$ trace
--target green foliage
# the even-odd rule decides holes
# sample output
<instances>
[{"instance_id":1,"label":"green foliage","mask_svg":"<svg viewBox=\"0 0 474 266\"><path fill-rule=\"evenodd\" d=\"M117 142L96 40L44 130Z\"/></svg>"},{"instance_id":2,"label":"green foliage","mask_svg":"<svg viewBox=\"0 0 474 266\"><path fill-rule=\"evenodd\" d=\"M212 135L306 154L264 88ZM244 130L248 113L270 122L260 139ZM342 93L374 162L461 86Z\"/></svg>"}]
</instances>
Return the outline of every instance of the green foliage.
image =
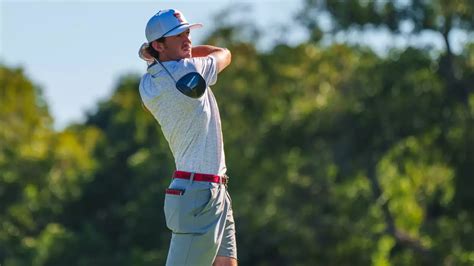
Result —
<instances>
[{"instance_id":1,"label":"green foliage","mask_svg":"<svg viewBox=\"0 0 474 266\"><path fill-rule=\"evenodd\" d=\"M23 74L22 69L11 69L1 66L0 79L0 104L1 108L0 115L0 196L0 219L1 223L0 238L0 262L4 261L8 265L46 265L43 262L50 252L48 247L51 246L51 252L60 253L57 248L52 247L56 244L56 237L63 238L63 234L69 236L60 224L54 222L64 211L67 203L80 197L82 192L82 188L91 178L96 166L96 161L90 156L101 133L91 128L84 128L79 131L68 129L63 132L54 132L51 127L52 120L38 88L33 85Z\"/></svg>"},{"instance_id":2,"label":"green foliage","mask_svg":"<svg viewBox=\"0 0 474 266\"><path fill-rule=\"evenodd\" d=\"M472 31L474 24L473 16L474 10L471 0L457 0L453 1L441 0L435 0L431 1L423 0L414 0L410 1L398 0L391 1L379 0L374 0L370 1L364 0L349 1L331 0L305 0L306 5L302 12L300 19L309 28L321 27L322 21L316 16L328 12L331 26L327 30L335 32L356 27L362 27L367 25L384 26L392 31L397 33L409 31L415 33L425 30L432 30L442 33L446 33L454 28Z\"/></svg>"}]
</instances>

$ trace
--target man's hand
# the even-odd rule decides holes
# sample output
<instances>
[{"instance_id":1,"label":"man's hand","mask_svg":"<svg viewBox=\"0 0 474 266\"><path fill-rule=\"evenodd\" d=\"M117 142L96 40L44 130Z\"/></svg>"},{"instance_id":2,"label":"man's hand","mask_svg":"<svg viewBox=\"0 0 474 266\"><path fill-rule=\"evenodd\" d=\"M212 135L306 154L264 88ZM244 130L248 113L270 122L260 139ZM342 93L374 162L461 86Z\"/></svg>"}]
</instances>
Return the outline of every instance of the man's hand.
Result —
<instances>
[{"instance_id":1,"label":"man's hand","mask_svg":"<svg viewBox=\"0 0 474 266\"><path fill-rule=\"evenodd\" d=\"M148 62L146 63L152 63L154 62L154 58L149 54L147 48L148 50L149 44L147 43L143 43L139 50L139 57L144 60Z\"/></svg>"}]
</instances>

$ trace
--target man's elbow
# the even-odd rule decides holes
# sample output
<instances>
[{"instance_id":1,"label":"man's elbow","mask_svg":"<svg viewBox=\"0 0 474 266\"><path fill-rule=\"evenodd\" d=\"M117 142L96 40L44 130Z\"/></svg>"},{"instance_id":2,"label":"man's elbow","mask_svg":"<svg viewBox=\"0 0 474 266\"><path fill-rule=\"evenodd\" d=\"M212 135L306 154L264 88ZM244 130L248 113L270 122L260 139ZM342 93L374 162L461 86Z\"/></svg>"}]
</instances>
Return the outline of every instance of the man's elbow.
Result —
<instances>
[{"instance_id":1,"label":"man's elbow","mask_svg":"<svg viewBox=\"0 0 474 266\"><path fill-rule=\"evenodd\" d=\"M220 72L226 68L231 62L232 58L231 51L226 48L222 48L218 61L218 72Z\"/></svg>"},{"instance_id":2,"label":"man's elbow","mask_svg":"<svg viewBox=\"0 0 474 266\"><path fill-rule=\"evenodd\" d=\"M229 51L226 47L225 49L226 52L227 56L226 54L227 60L227 65L231 65L230 64L232 60L232 55L230 51L230 49Z\"/></svg>"}]
</instances>

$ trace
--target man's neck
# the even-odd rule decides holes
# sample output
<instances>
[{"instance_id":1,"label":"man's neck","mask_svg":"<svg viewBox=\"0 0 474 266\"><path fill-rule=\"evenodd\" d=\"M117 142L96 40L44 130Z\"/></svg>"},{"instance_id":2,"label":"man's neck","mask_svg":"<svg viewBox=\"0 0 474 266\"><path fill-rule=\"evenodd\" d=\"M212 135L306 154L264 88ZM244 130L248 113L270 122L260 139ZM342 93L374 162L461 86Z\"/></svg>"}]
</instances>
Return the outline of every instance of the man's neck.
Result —
<instances>
[{"instance_id":1,"label":"man's neck","mask_svg":"<svg viewBox=\"0 0 474 266\"><path fill-rule=\"evenodd\" d=\"M185 58L172 58L165 55L163 56L160 55L159 60L161 62L174 61L178 61L180 60Z\"/></svg>"}]
</instances>

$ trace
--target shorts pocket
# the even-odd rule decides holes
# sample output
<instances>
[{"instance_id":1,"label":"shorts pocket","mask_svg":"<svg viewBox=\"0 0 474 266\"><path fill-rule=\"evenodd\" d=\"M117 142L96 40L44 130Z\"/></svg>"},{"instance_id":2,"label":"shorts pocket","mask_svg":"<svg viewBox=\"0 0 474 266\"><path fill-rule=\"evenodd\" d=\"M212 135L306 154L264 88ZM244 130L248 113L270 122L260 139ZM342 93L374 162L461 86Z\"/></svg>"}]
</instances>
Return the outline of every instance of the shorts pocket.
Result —
<instances>
[{"instance_id":1,"label":"shorts pocket","mask_svg":"<svg viewBox=\"0 0 474 266\"><path fill-rule=\"evenodd\" d=\"M219 217L219 213L221 210L218 198L220 191L219 187L211 187L213 188L201 189L192 189L182 190L171 189L167 189L165 197L164 208L165 216L167 227L175 233L204 233L208 230L209 226L216 222Z\"/></svg>"}]
</instances>

